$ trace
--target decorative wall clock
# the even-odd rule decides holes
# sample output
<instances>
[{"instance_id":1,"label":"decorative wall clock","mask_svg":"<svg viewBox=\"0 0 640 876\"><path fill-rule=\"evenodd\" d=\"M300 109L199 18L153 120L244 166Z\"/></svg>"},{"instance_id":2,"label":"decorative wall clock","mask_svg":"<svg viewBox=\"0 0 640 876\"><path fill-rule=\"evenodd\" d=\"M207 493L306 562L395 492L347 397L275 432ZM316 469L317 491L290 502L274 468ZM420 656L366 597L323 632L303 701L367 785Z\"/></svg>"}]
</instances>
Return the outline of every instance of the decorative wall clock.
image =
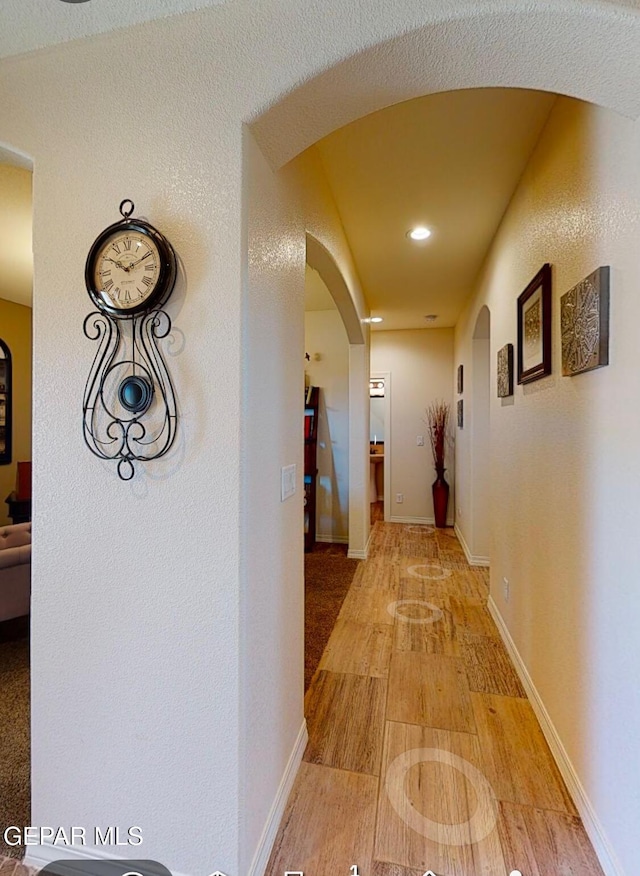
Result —
<instances>
[{"instance_id":1,"label":"decorative wall clock","mask_svg":"<svg viewBox=\"0 0 640 876\"><path fill-rule=\"evenodd\" d=\"M85 270L85 283L90 297L98 309L87 316L84 322L84 334L99 344L85 389L83 407L83 427L85 441L94 454L105 460L117 460L117 473L122 480L130 480L135 474L134 463L152 460L164 455L173 444L177 425L177 411L174 390L158 341L168 336L172 321L162 308L173 291L176 277L176 256L168 240L146 221L131 218L134 208L133 201L125 200L120 205L122 220L108 227L97 237L88 254Z\"/></svg>"}]
</instances>

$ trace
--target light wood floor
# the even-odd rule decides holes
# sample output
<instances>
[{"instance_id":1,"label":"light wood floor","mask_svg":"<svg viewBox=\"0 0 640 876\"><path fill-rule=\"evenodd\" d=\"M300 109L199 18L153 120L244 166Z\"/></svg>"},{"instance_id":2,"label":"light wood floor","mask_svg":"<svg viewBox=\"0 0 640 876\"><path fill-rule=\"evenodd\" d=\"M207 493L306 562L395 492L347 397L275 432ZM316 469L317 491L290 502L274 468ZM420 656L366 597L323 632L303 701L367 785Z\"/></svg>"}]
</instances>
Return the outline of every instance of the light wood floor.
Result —
<instances>
[{"instance_id":1,"label":"light wood floor","mask_svg":"<svg viewBox=\"0 0 640 876\"><path fill-rule=\"evenodd\" d=\"M284 876L285 871L301 871L307 876L350 876L357 864L359 876L420 876L429 869L439 876L505 876L517 868L525 876L602 876L601 869L488 610L488 570L469 567L453 531L377 522L374 527L370 558L360 566L306 698L305 707L310 739L267 867L267 876Z\"/></svg>"}]
</instances>

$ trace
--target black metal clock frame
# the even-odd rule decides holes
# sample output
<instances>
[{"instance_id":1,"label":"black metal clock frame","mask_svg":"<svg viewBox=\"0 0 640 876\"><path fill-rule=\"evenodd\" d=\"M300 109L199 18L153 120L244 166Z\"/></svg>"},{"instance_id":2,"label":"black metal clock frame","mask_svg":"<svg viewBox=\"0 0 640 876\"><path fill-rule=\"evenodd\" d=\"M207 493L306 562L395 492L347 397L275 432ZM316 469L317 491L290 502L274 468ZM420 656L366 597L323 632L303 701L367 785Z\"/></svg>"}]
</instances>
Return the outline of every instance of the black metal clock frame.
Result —
<instances>
[{"instance_id":1,"label":"black metal clock frame","mask_svg":"<svg viewBox=\"0 0 640 876\"><path fill-rule=\"evenodd\" d=\"M133 202L126 200L119 205L123 220L108 227L100 234L90 249L85 268L85 281L89 295L98 308L84 319L84 335L99 344L85 387L83 403L83 435L88 448L101 459L117 461L117 473L122 480L131 480L135 473L134 462L145 462L159 458L169 451L175 439L178 416L174 388L159 343L171 333L170 316L162 309L173 289L176 277L176 259L171 245L154 227L141 220L132 220ZM108 303L95 286L95 258L110 236L126 227L152 237L160 255L160 270L156 287L143 303L127 309L120 309Z\"/></svg>"}]
</instances>

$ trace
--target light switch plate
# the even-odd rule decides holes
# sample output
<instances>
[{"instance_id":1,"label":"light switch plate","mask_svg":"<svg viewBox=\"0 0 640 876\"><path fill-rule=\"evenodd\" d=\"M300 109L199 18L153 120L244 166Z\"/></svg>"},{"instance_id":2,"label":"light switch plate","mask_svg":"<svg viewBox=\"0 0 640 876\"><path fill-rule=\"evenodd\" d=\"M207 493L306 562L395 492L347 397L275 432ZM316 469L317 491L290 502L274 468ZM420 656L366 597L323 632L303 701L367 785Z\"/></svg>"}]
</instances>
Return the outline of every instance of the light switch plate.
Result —
<instances>
[{"instance_id":1,"label":"light switch plate","mask_svg":"<svg viewBox=\"0 0 640 876\"><path fill-rule=\"evenodd\" d=\"M284 501L294 495L296 491L296 464L281 467L281 501Z\"/></svg>"}]
</instances>

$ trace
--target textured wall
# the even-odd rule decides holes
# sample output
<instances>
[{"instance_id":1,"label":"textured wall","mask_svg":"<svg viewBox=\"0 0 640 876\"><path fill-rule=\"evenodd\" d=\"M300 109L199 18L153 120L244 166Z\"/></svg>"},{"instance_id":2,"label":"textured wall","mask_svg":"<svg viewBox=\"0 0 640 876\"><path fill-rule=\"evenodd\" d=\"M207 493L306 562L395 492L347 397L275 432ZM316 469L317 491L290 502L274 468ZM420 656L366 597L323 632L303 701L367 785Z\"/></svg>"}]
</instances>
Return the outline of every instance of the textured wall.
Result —
<instances>
[{"instance_id":1,"label":"textured wall","mask_svg":"<svg viewBox=\"0 0 640 876\"><path fill-rule=\"evenodd\" d=\"M292 208L290 187L270 170L249 132L245 133L245 177L247 184L247 232L250 243L247 291L243 311L244 426L242 432L243 495L242 499L241 660L241 697L242 734L240 742L241 782L240 816L242 825L239 873L247 873L287 763L303 721L302 705L304 653L303 520L303 403L305 234L300 215ZM281 502L281 466L297 465L296 495Z\"/></svg>"},{"instance_id":2,"label":"textured wall","mask_svg":"<svg viewBox=\"0 0 640 876\"><path fill-rule=\"evenodd\" d=\"M282 164L336 126L396 100L447 88L499 85L529 87L571 93L636 115L640 107L640 19L623 7L597 2L446 2L442 0L375 0L364 9L348 0L313 3L236 0L220 6L15 58L0 64L0 142L34 158L34 486L37 500L33 556L33 823L142 824L147 854L182 872L240 872L240 686L241 498L247 491L241 476L240 437L251 413L243 409L242 302L248 292L246 191L242 186L242 127L291 91L291 98L262 119L257 133L273 164ZM169 308L179 331L171 360L182 416L176 451L127 486L85 449L79 428L82 391L94 349L81 335L82 320L90 308L81 279L87 249L98 232L117 217L117 205L126 196L174 241L184 271ZM640 562L623 530L606 522L622 508L634 508L638 467L621 437L637 433L628 368L623 381L598 398L601 439L582 438L573 421L557 433L564 443L551 474L574 470L577 449L592 456L594 472L582 490L593 497L588 539L582 542L591 562L582 593L568 607L590 677L588 685L572 661L566 668L553 623L529 657L533 671L554 657L564 680L590 689L567 734L577 762L587 763L586 751L614 750L632 755L632 724L611 718L625 707L630 692L617 678L638 666L633 642L622 657L616 650L634 596L626 591ZM634 825L632 775L603 754L582 771L616 843L632 867L629 824ZM628 175L608 181L621 206L587 214L600 231L627 214L626 230L634 230L633 163L626 152ZM264 759L259 764L252 804L257 821L272 804L275 767ZM282 238L278 250L253 248L251 258L288 262L299 246L297 235ZM571 233L585 214L551 211L571 250ZM356 386L351 347L350 396L367 409L364 361ZM554 682L549 689L550 705L563 731L570 722ZM619 236L619 250L632 275L635 241ZM543 621L553 612L558 590L547 585L545 605L536 604ZM524 455L520 465L547 472L548 455ZM569 534L536 521L540 536L552 540ZM364 455L357 462L362 492L368 475ZM602 525L611 553L591 538ZM280 553L268 559L271 575L286 561ZM518 260L518 288L531 267ZM273 638L285 643L289 630L273 627ZM284 668L273 689L292 682ZM594 408L583 405L582 419L591 424ZM626 335L624 353L630 363L633 341ZM292 532L285 549L296 550L298 533ZM622 323L633 323L632 296ZM562 284L584 274L582 263ZM292 334L303 327L293 313Z\"/></svg>"},{"instance_id":3,"label":"textured wall","mask_svg":"<svg viewBox=\"0 0 640 876\"><path fill-rule=\"evenodd\" d=\"M483 303L491 310L491 526L491 592L556 728L624 873L636 872L640 772L637 752L640 724L637 677L640 649L634 621L639 617L637 507L640 490L640 466L636 440L640 419L634 400L640 392L636 327L640 313L637 291L640 280L635 241L640 217L640 182L637 165L640 136L639 125L603 109L560 98L499 230L473 300L456 330L456 358L469 363L476 314ZM496 353L506 342L516 343L516 298L545 261L553 265L553 374L527 386L516 386L514 399L503 402L496 396ZM612 266L610 366L572 378L562 377L559 297L599 265ZM502 576L510 580L510 601L504 601ZM463 456L470 452L469 445L458 447Z\"/></svg>"}]
</instances>

